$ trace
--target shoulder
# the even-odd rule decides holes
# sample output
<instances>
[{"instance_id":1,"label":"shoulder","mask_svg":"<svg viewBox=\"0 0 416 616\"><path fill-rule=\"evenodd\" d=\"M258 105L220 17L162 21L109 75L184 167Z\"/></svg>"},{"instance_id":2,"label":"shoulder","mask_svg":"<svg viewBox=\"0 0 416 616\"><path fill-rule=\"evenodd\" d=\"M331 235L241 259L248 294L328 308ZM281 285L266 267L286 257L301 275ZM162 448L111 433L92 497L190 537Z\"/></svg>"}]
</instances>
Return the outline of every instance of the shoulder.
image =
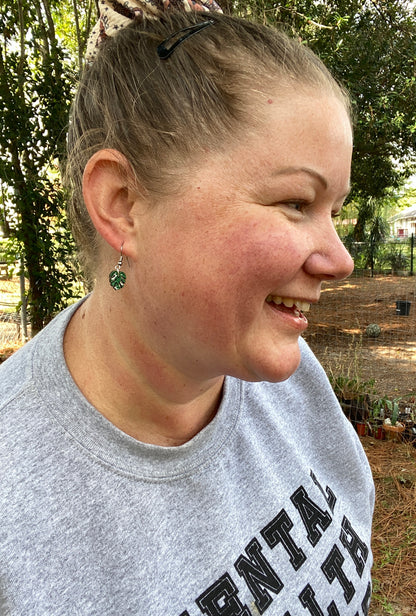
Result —
<instances>
[{"instance_id":1,"label":"shoulder","mask_svg":"<svg viewBox=\"0 0 416 616\"><path fill-rule=\"evenodd\" d=\"M0 365L0 419L4 410L8 407L10 402L20 397L23 392L29 387L33 381L33 352L35 344L35 338L17 351L8 359Z\"/></svg>"},{"instance_id":2,"label":"shoulder","mask_svg":"<svg viewBox=\"0 0 416 616\"><path fill-rule=\"evenodd\" d=\"M53 378L53 371L52 367L55 363L63 362L63 338L66 327L76 306L72 306L58 315L41 331L8 359L0 365L0 422L9 409L16 406L22 407L27 406L32 406L37 396L37 392L46 388Z\"/></svg>"},{"instance_id":3,"label":"shoulder","mask_svg":"<svg viewBox=\"0 0 416 616\"><path fill-rule=\"evenodd\" d=\"M23 483L30 477L35 480L41 469L40 461L52 453L56 428L51 415L53 408L60 404L59 388L63 381L65 361L63 353L63 336L73 308L71 307L58 315L40 332L0 366L0 471L2 490L13 490L19 481Z\"/></svg>"},{"instance_id":4,"label":"shoulder","mask_svg":"<svg viewBox=\"0 0 416 616\"><path fill-rule=\"evenodd\" d=\"M370 468L364 451L357 434L352 425L343 412L322 366L304 340L300 340L302 359L297 371L286 381L279 383L244 383L245 422L248 426L250 434L261 433L257 441L263 443L270 443L270 450L279 451L286 448L285 458L288 464L297 465L300 460L318 476L332 486L335 493L345 493L354 507L359 507L356 503L358 491L362 498L360 506L363 514L368 520L368 512L372 510L374 502L374 488Z\"/></svg>"}]
</instances>

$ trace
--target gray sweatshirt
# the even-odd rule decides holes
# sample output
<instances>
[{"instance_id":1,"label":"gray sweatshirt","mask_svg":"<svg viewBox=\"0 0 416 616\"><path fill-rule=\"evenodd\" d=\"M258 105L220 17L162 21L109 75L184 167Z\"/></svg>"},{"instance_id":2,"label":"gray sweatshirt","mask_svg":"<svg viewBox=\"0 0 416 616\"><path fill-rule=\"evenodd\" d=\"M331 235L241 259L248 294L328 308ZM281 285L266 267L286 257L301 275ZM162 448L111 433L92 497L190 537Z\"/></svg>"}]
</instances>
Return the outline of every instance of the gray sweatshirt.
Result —
<instances>
[{"instance_id":1,"label":"gray sweatshirt","mask_svg":"<svg viewBox=\"0 0 416 616\"><path fill-rule=\"evenodd\" d=\"M303 361L294 375L282 384L248 383L226 377L222 403L214 420L192 440L179 447L165 448L139 442L117 429L87 402L72 380L63 356L63 335L74 307L60 314L51 324L0 367L0 615L11 616L246 616L262 614L269 616L351 616L367 614L371 591L370 570L372 564L370 538L374 493L370 469L358 438L341 411L323 371L304 341L300 340Z\"/></svg>"}]
</instances>

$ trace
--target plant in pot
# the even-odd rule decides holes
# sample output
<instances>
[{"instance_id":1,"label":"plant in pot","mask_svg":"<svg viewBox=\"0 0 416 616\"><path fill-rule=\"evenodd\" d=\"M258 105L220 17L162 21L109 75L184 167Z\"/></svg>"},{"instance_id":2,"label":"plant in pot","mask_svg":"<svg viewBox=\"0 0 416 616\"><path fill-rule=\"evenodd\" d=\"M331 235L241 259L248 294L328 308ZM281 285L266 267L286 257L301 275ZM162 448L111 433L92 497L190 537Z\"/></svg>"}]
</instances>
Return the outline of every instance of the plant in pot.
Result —
<instances>
[{"instance_id":1,"label":"plant in pot","mask_svg":"<svg viewBox=\"0 0 416 616\"><path fill-rule=\"evenodd\" d=\"M369 425L370 407L371 406L369 393L373 392L374 380L365 381L359 378L342 375L336 375L330 374L330 381L336 395L345 414L355 427L359 435L363 436L367 433L367 429Z\"/></svg>"},{"instance_id":2,"label":"plant in pot","mask_svg":"<svg viewBox=\"0 0 416 616\"><path fill-rule=\"evenodd\" d=\"M342 409L344 413L354 426L359 434L364 435L367 431L369 427L369 419L371 403L370 395L374 394L374 379L366 380L362 377L362 365L363 361L362 352L362 335L357 338L353 337L346 351L345 350L337 357L331 354L324 363L327 373L335 394L339 401Z\"/></svg>"},{"instance_id":3,"label":"plant in pot","mask_svg":"<svg viewBox=\"0 0 416 616\"><path fill-rule=\"evenodd\" d=\"M400 412L399 405L399 398L392 400L386 399L385 404L390 416L385 419L383 425L384 430L388 439L400 441L405 428L405 427L402 423L398 421Z\"/></svg>"},{"instance_id":4,"label":"plant in pot","mask_svg":"<svg viewBox=\"0 0 416 616\"><path fill-rule=\"evenodd\" d=\"M387 402L386 398L379 398L372 402L370 413L370 420L371 432L373 436L377 439L381 440L384 438L384 434L383 423L384 421Z\"/></svg>"}]
</instances>

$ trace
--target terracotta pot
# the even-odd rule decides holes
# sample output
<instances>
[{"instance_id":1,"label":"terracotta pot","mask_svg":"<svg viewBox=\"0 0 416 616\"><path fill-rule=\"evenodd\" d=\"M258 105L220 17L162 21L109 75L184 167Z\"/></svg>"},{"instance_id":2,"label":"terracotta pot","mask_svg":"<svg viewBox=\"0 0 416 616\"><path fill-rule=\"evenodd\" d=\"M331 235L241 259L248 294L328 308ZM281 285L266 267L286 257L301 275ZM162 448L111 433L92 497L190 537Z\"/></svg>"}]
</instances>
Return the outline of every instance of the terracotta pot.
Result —
<instances>
[{"instance_id":1,"label":"terracotta pot","mask_svg":"<svg viewBox=\"0 0 416 616\"><path fill-rule=\"evenodd\" d=\"M403 426L383 424L385 425L383 427L386 434L387 441L388 440L401 441L402 439L402 434L406 428Z\"/></svg>"},{"instance_id":2,"label":"terracotta pot","mask_svg":"<svg viewBox=\"0 0 416 616\"><path fill-rule=\"evenodd\" d=\"M366 436L367 431L367 427L365 423L363 422L357 422L356 426L356 430L359 436Z\"/></svg>"},{"instance_id":3,"label":"terracotta pot","mask_svg":"<svg viewBox=\"0 0 416 616\"><path fill-rule=\"evenodd\" d=\"M383 426L376 426L374 430L374 437L379 440L384 440L385 436Z\"/></svg>"}]
</instances>

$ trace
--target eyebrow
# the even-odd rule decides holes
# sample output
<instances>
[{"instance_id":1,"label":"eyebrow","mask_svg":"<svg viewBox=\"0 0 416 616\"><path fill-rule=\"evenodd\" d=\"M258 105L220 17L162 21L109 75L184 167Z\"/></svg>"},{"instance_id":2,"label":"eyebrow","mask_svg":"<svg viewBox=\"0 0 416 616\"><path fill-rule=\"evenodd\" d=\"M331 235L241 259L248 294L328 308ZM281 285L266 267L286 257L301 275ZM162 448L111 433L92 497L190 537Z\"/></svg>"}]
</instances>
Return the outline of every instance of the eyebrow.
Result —
<instances>
[{"instance_id":1,"label":"eyebrow","mask_svg":"<svg viewBox=\"0 0 416 616\"><path fill-rule=\"evenodd\" d=\"M280 169L274 171L272 175L291 175L296 174L301 172L309 175L318 180L323 186L326 190L328 188L328 184L325 178L318 172L308 167L300 167L290 166L292 167L287 167Z\"/></svg>"},{"instance_id":2,"label":"eyebrow","mask_svg":"<svg viewBox=\"0 0 416 616\"><path fill-rule=\"evenodd\" d=\"M328 187L328 183L324 176L323 176L318 172L311 168L307 167L301 167L292 166L279 169L274 171L272 175L291 175L299 173L305 173L311 176L319 181L326 190ZM347 197L351 191L351 186L349 185L346 191L342 196L343 200Z\"/></svg>"}]
</instances>

